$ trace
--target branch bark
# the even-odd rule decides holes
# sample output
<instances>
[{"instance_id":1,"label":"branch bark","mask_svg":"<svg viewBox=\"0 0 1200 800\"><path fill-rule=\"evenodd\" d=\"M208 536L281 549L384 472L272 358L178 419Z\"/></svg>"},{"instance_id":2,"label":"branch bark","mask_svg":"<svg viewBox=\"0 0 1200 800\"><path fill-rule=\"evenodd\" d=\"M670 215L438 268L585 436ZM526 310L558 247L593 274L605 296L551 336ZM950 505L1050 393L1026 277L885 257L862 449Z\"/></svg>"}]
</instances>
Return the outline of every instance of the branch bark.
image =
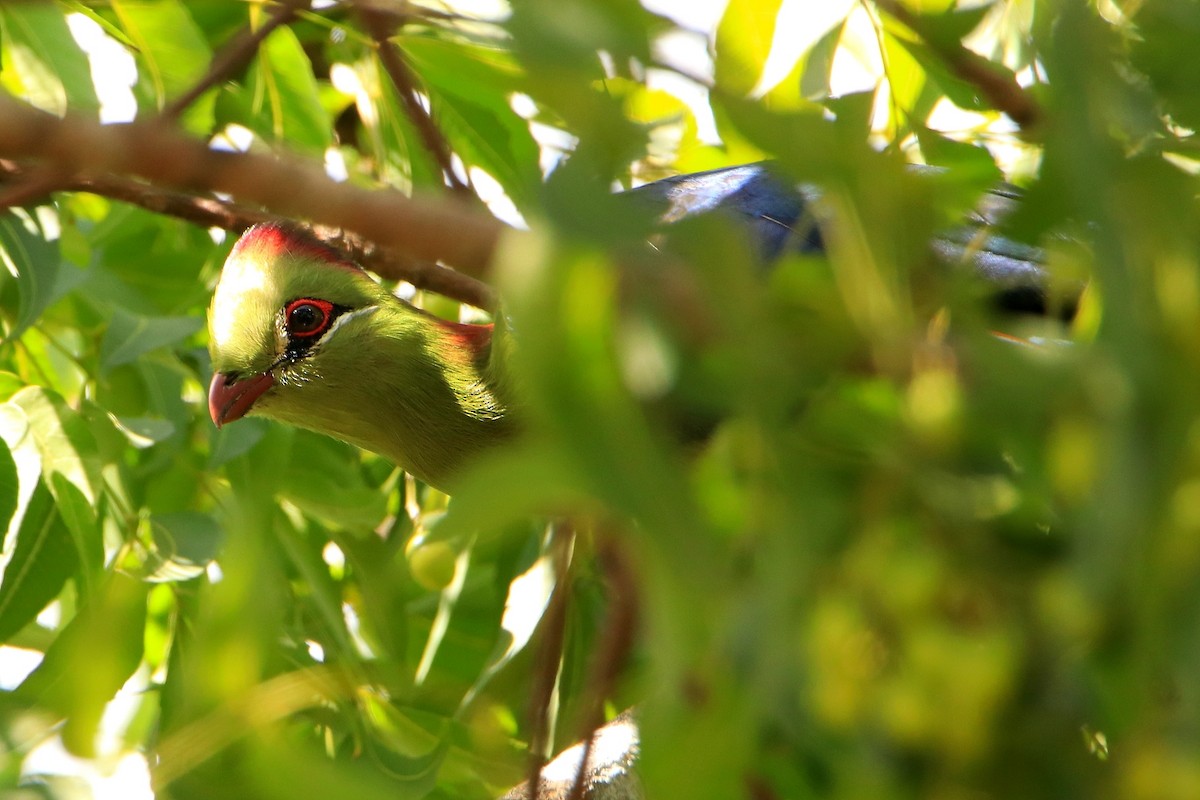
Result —
<instances>
[{"instance_id":1,"label":"branch bark","mask_svg":"<svg viewBox=\"0 0 1200 800\"><path fill-rule=\"evenodd\" d=\"M164 190L137 180L113 176L75 176L52 171L52 175L24 168L15 162L0 159L0 181L16 180L15 186L0 196L0 208L36 200L51 192L64 191L88 192L141 207L156 213L174 217L202 226L219 228L238 234L255 224L284 219L278 215L220 199ZM460 272L432 262L414 259L394 248L383 247L359 234L326 225L313 225L312 232L319 240L343 250L358 263L386 279L407 281L419 289L434 292L488 311L494 310L499 302L496 293L488 284Z\"/></svg>"},{"instance_id":2,"label":"branch bark","mask_svg":"<svg viewBox=\"0 0 1200 800\"><path fill-rule=\"evenodd\" d=\"M221 192L241 202L256 204L276 214L352 231L382 246L394 248L419 260L442 260L475 277L485 276L501 236L511 229L486 214L450 200L438 198L411 199L391 189L368 190L330 179L319 166L295 158L218 151L157 121L104 125L71 114L61 119L0 94L0 158L32 160L71 175L137 176L161 187L192 192Z\"/></svg>"}]
</instances>

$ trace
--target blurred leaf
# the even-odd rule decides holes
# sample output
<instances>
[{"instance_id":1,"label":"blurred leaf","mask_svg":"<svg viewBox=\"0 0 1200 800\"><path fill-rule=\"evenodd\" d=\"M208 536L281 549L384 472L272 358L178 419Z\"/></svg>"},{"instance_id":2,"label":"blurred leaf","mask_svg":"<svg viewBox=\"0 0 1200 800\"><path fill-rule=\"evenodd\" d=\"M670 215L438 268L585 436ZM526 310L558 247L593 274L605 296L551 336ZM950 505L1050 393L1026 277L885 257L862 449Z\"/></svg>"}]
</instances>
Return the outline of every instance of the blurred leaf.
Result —
<instances>
[{"instance_id":1,"label":"blurred leaf","mask_svg":"<svg viewBox=\"0 0 1200 800\"><path fill-rule=\"evenodd\" d=\"M748 95L758 85L773 42L781 0L731 0L726 7L716 32L715 51L715 79L718 86L735 95L742 96Z\"/></svg>"},{"instance_id":2,"label":"blurred leaf","mask_svg":"<svg viewBox=\"0 0 1200 800\"><path fill-rule=\"evenodd\" d=\"M64 745L74 754L86 757L93 756L98 726L105 707L138 666L142 655L146 592L146 585L119 573L111 573L91 600L62 631L39 665L16 690L17 698L33 700L67 718L62 734ZM80 669L80 664L88 664L88 669Z\"/></svg>"},{"instance_id":3,"label":"blurred leaf","mask_svg":"<svg viewBox=\"0 0 1200 800\"><path fill-rule=\"evenodd\" d=\"M803 59L804 69L800 84L801 96L811 100L823 99L831 94L830 84L834 59L837 54L846 25L845 19L832 28L818 40Z\"/></svg>"},{"instance_id":4,"label":"blurred leaf","mask_svg":"<svg viewBox=\"0 0 1200 800\"><path fill-rule=\"evenodd\" d=\"M11 556L5 567L0 587L0 640L6 641L32 621L62 590L66 580L74 575L78 567L78 555L72 538L44 482L39 480L15 527L10 527L5 544L6 551L12 546Z\"/></svg>"},{"instance_id":5,"label":"blurred leaf","mask_svg":"<svg viewBox=\"0 0 1200 800\"><path fill-rule=\"evenodd\" d=\"M0 256L9 272L16 277L20 295L20 309L17 319L8 333L8 338L16 338L39 319L42 313L55 297L61 262L57 242L49 239L42 221L27 209L8 209L0 219Z\"/></svg>"},{"instance_id":6,"label":"blurred leaf","mask_svg":"<svg viewBox=\"0 0 1200 800\"><path fill-rule=\"evenodd\" d=\"M100 347L101 366L105 369L133 362L145 353L177 342L188 337L203 327L203 320L195 317L146 317L133 315L119 308L114 310L110 324L106 331Z\"/></svg>"},{"instance_id":7,"label":"blurred leaf","mask_svg":"<svg viewBox=\"0 0 1200 800\"><path fill-rule=\"evenodd\" d=\"M500 623L501 633L485 668L463 698L459 709L469 708L479 694L500 671L525 649L543 618L557 584L554 557L549 551L548 544L551 540L547 536L542 551L532 565L510 582Z\"/></svg>"},{"instance_id":8,"label":"blurred leaf","mask_svg":"<svg viewBox=\"0 0 1200 800\"><path fill-rule=\"evenodd\" d=\"M3 51L4 71L13 75L31 104L62 117L68 110L76 112L94 112L99 107L92 81L92 76L87 57L76 42L66 22L66 14L60 5L52 3L19 3L5 5L0 11L0 24L3 30Z\"/></svg>"},{"instance_id":9,"label":"blurred leaf","mask_svg":"<svg viewBox=\"0 0 1200 800\"><path fill-rule=\"evenodd\" d=\"M173 0L113 0L111 7L124 34L135 44L134 55L138 62L138 82L135 88L140 108L146 111L161 109L165 104L193 86L207 71L212 58L212 52L202 32L198 28L186 4ZM207 134L212 128L213 93L209 92L186 110L183 118L189 130Z\"/></svg>"},{"instance_id":10,"label":"blurred leaf","mask_svg":"<svg viewBox=\"0 0 1200 800\"><path fill-rule=\"evenodd\" d=\"M211 429L213 441L209 458L209 467L215 469L244 454L260 441L272 423L262 419L249 418L241 421L237 425Z\"/></svg>"},{"instance_id":11,"label":"blurred leaf","mask_svg":"<svg viewBox=\"0 0 1200 800\"><path fill-rule=\"evenodd\" d=\"M1173 118L1180 124L1194 128L1200 121L1200 100L1194 90L1200 77L1200 69L1194 59L1187 57L1189 44L1200 32L1200 9L1195 4L1157 0L1143 4L1138 10L1136 18L1139 35L1133 39L1131 56L1133 63L1151 82L1158 96L1162 98Z\"/></svg>"},{"instance_id":12,"label":"blurred leaf","mask_svg":"<svg viewBox=\"0 0 1200 800\"><path fill-rule=\"evenodd\" d=\"M1000 183L1003 177L992 156L986 148L955 140L917 125L915 132L922 151L928 164L944 167L950 170L955 179L985 188Z\"/></svg>"},{"instance_id":13,"label":"blurred leaf","mask_svg":"<svg viewBox=\"0 0 1200 800\"><path fill-rule=\"evenodd\" d=\"M917 42L903 36L889 36L889 42L893 42L909 54L922 69L929 79L935 82L948 99L961 109L975 111L984 111L992 107L978 86L951 70L942 56L922 42ZM1000 76L1008 79L1013 85L1017 84L1016 76L1009 70L1000 65L993 64L989 66Z\"/></svg>"},{"instance_id":14,"label":"blurred leaf","mask_svg":"<svg viewBox=\"0 0 1200 800\"><path fill-rule=\"evenodd\" d=\"M164 419L141 417L135 418L124 417L115 419L119 428L129 439L135 447L146 447L164 441L176 433L176 427L169 421Z\"/></svg>"},{"instance_id":15,"label":"blurred leaf","mask_svg":"<svg viewBox=\"0 0 1200 800\"><path fill-rule=\"evenodd\" d=\"M386 514L387 497L363 481L355 452L339 442L301 430L296 435L293 446L294 455L280 474L280 495L305 511L338 526L348 527L363 526L372 528L380 523Z\"/></svg>"},{"instance_id":16,"label":"blurred leaf","mask_svg":"<svg viewBox=\"0 0 1200 800\"><path fill-rule=\"evenodd\" d=\"M155 548L148 563L150 573L147 579L151 581L171 581L188 580L202 574L209 563L217 557L224 536L215 519L208 515L195 512L179 512L151 516L150 528Z\"/></svg>"}]
</instances>

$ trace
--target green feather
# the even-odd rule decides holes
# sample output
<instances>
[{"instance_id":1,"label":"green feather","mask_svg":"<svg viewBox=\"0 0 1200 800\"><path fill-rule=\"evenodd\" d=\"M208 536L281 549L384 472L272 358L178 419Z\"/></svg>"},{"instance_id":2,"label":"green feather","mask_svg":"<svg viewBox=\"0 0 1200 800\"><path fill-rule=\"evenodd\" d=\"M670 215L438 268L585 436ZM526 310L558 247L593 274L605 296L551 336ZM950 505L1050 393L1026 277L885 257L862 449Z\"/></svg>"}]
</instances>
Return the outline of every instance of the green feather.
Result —
<instances>
[{"instance_id":1,"label":"green feather","mask_svg":"<svg viewBox=\"0 0 1200 800\"><path fill-rule=\"evenodd\" d=\"M263 225L249 231L230 255L215 292L209 321L213 371L242 378L271 371L274 385L255 401L249 413L324 433L386 456L418 478L445 489L466 460L508 438L514 428L498 366L492 363L491 328L443 322L403 301L338 254L292 229ZM296 361L279 363L289 343L282 312L288 303L299 298L321 299L343 310L319 343Z\"/></svg>"}]
</instances>

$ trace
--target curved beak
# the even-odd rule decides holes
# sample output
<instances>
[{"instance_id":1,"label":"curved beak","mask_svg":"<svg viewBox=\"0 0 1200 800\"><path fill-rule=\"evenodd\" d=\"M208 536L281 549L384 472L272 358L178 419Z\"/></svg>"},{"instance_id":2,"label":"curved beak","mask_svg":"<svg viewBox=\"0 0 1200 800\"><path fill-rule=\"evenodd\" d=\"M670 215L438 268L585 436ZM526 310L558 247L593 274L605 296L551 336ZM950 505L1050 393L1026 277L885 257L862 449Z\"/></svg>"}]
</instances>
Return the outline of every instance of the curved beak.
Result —
<instances>
[{"instance_id":1,"label":"curved beak","mask_svg":"<svg viewBox=\"0 0 1200 800\"><path fill-rule=\"evenodd\" d=\"M274 379L270 372L264 372L234 382L227 373L214 373L209 392L209 406L210 416L218 428L227 423L241 418L247 414L257 399L273 385Z\"/></svg>"}]
</instances>

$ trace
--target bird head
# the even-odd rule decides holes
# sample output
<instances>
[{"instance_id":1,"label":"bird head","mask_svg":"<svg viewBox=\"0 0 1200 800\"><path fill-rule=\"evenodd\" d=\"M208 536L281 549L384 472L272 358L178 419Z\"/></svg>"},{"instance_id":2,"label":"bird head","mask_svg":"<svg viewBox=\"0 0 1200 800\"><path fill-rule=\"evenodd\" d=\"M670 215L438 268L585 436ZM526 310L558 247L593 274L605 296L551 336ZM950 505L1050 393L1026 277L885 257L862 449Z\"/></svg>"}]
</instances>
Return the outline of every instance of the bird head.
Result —
<instances>
[{"instance_id":1,"label":"bird head","mask_svg":"<svg viewBox=\"0 0 1200 800\"><path fill-rule=\"evenodd\" d=\"M255 226L245 233L230 253L216 288L210 312L210 350L215 373L208 393L211 418L219 427L252 412L267 414L311 405L332 365L344 363L344 355L380 304L394 298L352 261L297 229L274 223Z\"/></svg>"},{"instance_id":2,"label":"bird head","mask_svg":"<svg viewBox=\"0 0 1200 800\"><path fill-rule=\"evenodd\" d=\"M467 325L441 320L401 300L345 256L298 229L280 224L265 224L249 229L230 252L216 288L210 312L210 348L214 373L209 393L209 411L218 427L252 413L322 433L387 456L404 469L435 486L446 487L453 476L475 454L507 438L512 430L500 368L492 364L492 325Z\"/></svg>"}]
</instances>

